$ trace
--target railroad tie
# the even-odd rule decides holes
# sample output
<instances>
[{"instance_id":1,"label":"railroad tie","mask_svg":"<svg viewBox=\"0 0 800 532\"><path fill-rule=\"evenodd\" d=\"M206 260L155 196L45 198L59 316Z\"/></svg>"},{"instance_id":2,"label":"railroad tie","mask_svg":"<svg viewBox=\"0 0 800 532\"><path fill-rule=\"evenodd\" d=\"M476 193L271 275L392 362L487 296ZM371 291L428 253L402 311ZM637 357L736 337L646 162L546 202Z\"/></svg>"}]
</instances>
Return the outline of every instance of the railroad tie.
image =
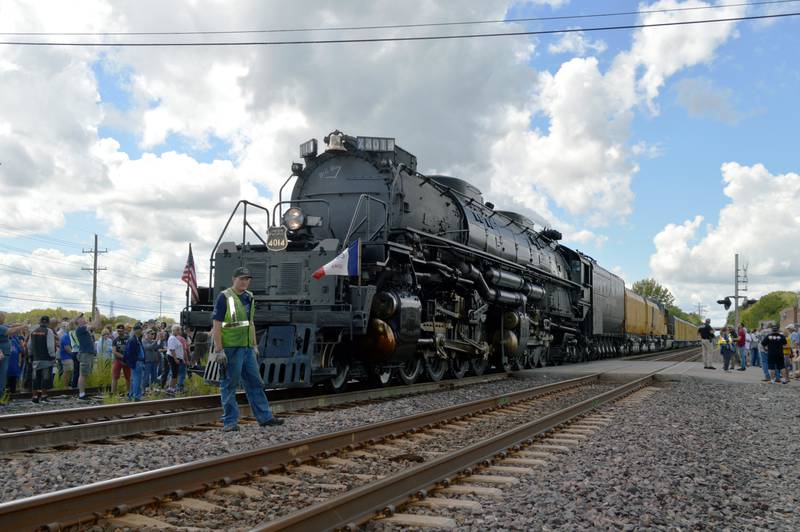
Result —
<instances>
[{"instance_id":1,"label":"railroad tie","mask_svg":"<svg viewBox=\"0 0 800 532\"><path fill-rule=\"evenodd\" d=\"M434 528L447 529L454 529L457 525L455 519L436 516L413 514L395 514L390 517L384 518L381 521L404 527Z\"/></svg>"},{"instance_id":2,"label":"railroad tie","mask_svg":"<svg viewBox=\"0 0 800 532\"><path fill-rule=\"evenodd\" d=\"M390 452L401 453L406 452L406 449L394 446L383 444L375 444L370 446L371 448L385 451Z\"/></svg>"},{"instance_id":3,"label":"railroad tie","mask_svg":"<svg viewBox=\"0 0 800 532\"><path fill-rule=\"evenodd\" d=\"M531 458L547 459L552 457L554 453L542 452L538 451L520 450L521 451L516 451L516 455L518 455L522 457Z\"/></svg>"},{"instance_id":4,"label":"railroad tie","mask_svg":"<svg viewBox=\"0 0 800 532\"><path fill-rule=\"evenodd\" d=\"M348 490L348 486L343 484L331 483L316 483L311 485L311 487L317 488L325 490L336 491L344 491Z\"/></svg>"},{"instance_id":5,"label":"railroad tie","mask_svg":"<svg viewBox=\"0 0 800 532\"><path fill-rule=\"evenodd\" d=\"M325 469L313 466L303 464L292 468L291 469L292 472L299 472L304 473L315 476L321 476L329 473L329 471Z\"/></svg>"},{"instance_id":6,"label":"railroad tie","mask_svg":"<svg viewBox=\"0 0 800 532\"><path fill-rule=\"evenodd\" d=\"M572 449L566 446L549 444L545 443L534 443L531 448L544 451L559 452L568 452Z\"/></svg>"},{"instance_id":7,"label":"railroad tie","mask_svg":"<svg viewBox=\"0 0 800 532\"><path fill-rule=\"evenodd\" d=\"M287 476L281 475L267 474L269 475L260 476L255 479L258 481L265 481L271 483L279 484L296 485L302 484L302 481Z\"/></svg>"},{"instance_id":8,"label":"railroad tie","mask_svg":"<svg viewBox=\"0 0 800 532\"><path fill-rule=\"evenodd\" d=\"M577 440L580 441L588 439L588 435L583 433L579 433L568 431L561 431L556 434L556 437L563 439Z\"/></svg>"},{"instance_id":9,"label":"railroad tie","mask_svg":"<svg viewBox=\"0 0 800 532\"><path fill-rule=\"evenodd\" d=\"M466 482L475 482L488 484L509 485L518 484L519 480L514 477L494 475L485 475L475 474L462 479Z\"/></svg>"},{"instance_id":10,"label":"railroad tie","mask_svg":"<svg viewBox=\"0 0 800 532\"><path fill-rule=\"evenodd\" d=\"M139 530L145 528L152 528L161 530L166 529L176 529L175 525L154 518L139 514L129 514L131 513L103 520L113 528L127 528L135 530Z\"/></svg>"},{"instance_id":11,"label":"railroad tie","mask_svg":"<svg viewBox=\"0 0 800 532\"><path fill-rule=\"evenodd\" d=\"M428 497L424 499L412 502L410 506L422 506L433 509L446 508L469 510L475 513L483 511L482 505L477 501L439 497Z\"/></svg>"},{"instance_id":12,"label":"railroad tie","mask_svg":"<svg viewBox=\"0 0 800 532\"><path fill-rule=\"evenodd\" d=\"M539 466L546 465L547 462L545 460L530 458L507 458L501 461L503 464L525 466Z\"/></svg>"},{"instance_id":13,"label":"railroad tie","mask_svg":"<svg viewBox=\"0 0 800 532\"><path fill-rule=\"evenodd\" d=\"M522 475L526 475L533 474L534 470L530 467L508 466L490 466L486 468L485 467L485 471L493 473L500 473Z\"/></svg>"},{"instance_id":14,"label":"railroad tie","mask_svg":"<svg viewBox=\"0 0 800 532\"><path fill-rule=\"evenodd\" d=\"M363 458L371 458L373 459L382 458L380 455L361 450L356 450L352 451L346 452L346 456L349 456Z\"/></svg>"},{"instance_id":15,"label":"railroad tie","mask_svg":"<svg viewBox=\"0 0 800 532\"><path fill-rule=\"evenodd\" d=\"M206 512L224 512L225 508L209 502L198 499L188 497L165 503L165 506L182 509Z\"/></svg>"},{"instance_id":16,"label":"railroad tie","mask_svg":"<svg viewBox=\"0 0 800 532\"><path fill-rule=\"evenodd\" d=\"M334 456L332 457L324 458L319 460L319 463L326 465L333 465L349 467L358 467L358 463L354 461L345 459L338 457Z\"/></svg>"},{"instance_id":17,"label":"railroad tie","mask_svg":"<svg viewBox=\"0 0 800 532\"><path fill-rule=\"evenodd\" d=\"M437 490L438 492L451 495L465 495L465 494L502 499L502 490L496 488L492 488L466 484L458 484Z\"/></svg>"},{"instance_id":18,"label":"railroad tie","mask_svg":"<svg viewBox=\"0 0 800 532\"><path fill-rule=\"evenodd\" d=\"M563 438L559 437L560 435L555 436L546 438L545 440L548 444L565 445L577 445L580 443L574 439L567 438Z\"/></svg>"},{"instance_id":19,"label":"railroad tie","mask_svg":"<svg viewBox=\"0 0 800 532\"><path fill-rule=\"evenodd\" d=\"M245 497L252 499L262 499L266 496L263 491L249 486L231 485L230 486L226 486L212 490L209 494L217 496L227 495L231 495Z\"/></svg>"},{"instance_id":20,"label":"railroad tie","mask_svg":"<svg viewBox=\"0 0 800 532\"><path fill-rule=\"evenodd\" d=\"M431 435L422 433L416 433L408 436L407 438L411 440L418 441L427 441L435 439L435 437Z\"/></svg>"}]
</instances>

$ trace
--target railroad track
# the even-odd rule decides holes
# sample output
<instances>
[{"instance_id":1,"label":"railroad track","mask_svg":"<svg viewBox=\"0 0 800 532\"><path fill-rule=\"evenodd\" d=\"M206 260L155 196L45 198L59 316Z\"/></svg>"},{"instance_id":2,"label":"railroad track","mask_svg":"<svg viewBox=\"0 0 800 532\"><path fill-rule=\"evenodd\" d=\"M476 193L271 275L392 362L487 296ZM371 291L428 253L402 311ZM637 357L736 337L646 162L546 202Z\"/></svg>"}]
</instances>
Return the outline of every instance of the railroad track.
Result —
<instances>
[{"instance_id":1,"label":"railroad track","mask_svg":"<svg viewBox=\"0 0 800 532\"><path fill-rule=\"evenodd\" d=\"M177 429L208 430L218 428L222 412L219 395L200 396L34 412L0 416L0 454L50 447L72 446L76 443L105 440L147 433L169 432ZM497 373L476 377L412 385L360 390L352 393L301 396L293 391L269 392L273 413L284 414L315 410L336 408L399 397L434 392L507 379L509 374ZM251 414L243 392L236 395L244 417Z\"/></svg>"},{"instance_id":2,"label":"railroad track","mask_svg":"<svg viewBox=\"0 0 800 532\"><path fill-rule=\"evenodd\" d=\"M218 395L199 396L68 409L51 410L0 416L0 454L50 447L69 447L77 443L106 440L148 433L166 433L180 429L200 431L218 428L221 411ZM405 386L372 389L366 388L347 394L319 395L303 390L275 390L268 393L274 411L278 414L351 405L358 402L385 400L389 398L445 390L453 387L484 383L506 378L508 374L496 373L482 376ZM686 350L644 354L634 358L646 357L653 360L671 359L682 356ZM242 416L250 415L244 394L240 392L238 399L243 406Z\"/></svg>"},{"instance_id":3,"label":"railroad track","mask_svg":"<svg viewBox=\"0 0 800 532\"><path fill-rule=\"evenodd\" d=\"M71 388L63 388L59 389L54 389L48 390L48 397L64 397L77 396L79 392L78 388L73 389ZM10 401L31 399L33 397L32 392L29 392L17 392L13 393L9 395ZM101 387L86 388L86 393L90 395L95 395L103 393L106 389L106 388Z\"/></svg>"},{"instance_id":4,"label":"railroad track","mask_svg":"<svg viewBox=\"0 0 800 532\"><path fill-rule=\"evenodd\" d=\"M182 527L227 528L235 526L268 530L324 530L362 523L374 518L403 519L394 510L407 503L433 507L475 506L456 497L465 493L478 496L492 489L476 484L500 485L540 464L542 459L579 442L587 435L574 425L559 438L541 439L545 433L585 415L654 381L655 373L612 389L600 383L600 373L388 421L242 453L180 465L6 503L0 506L0 520L11 529L54 528L99 522L103 527ZM220 516L231 517L233 522L211 522ZM582 421L585 430L593 423ZM312 504L301 508L308 499Z\"/></svg>"},{"instance_id":5,"label":"railroad track","mask_svg":"<svg viewBox=\"0 0 800 532\"><path fill-rule=\"evenodd\" d=\"M639 360L656 361L664 361L674 359L679 360L683 360L684 354L697 351L699 347L695 346L680 348L676 350L668 350L631 355L619 359L623 361L635 361ZM695 358L700 354L699 354L691 359Z\"/></svg>"}]
</instances>

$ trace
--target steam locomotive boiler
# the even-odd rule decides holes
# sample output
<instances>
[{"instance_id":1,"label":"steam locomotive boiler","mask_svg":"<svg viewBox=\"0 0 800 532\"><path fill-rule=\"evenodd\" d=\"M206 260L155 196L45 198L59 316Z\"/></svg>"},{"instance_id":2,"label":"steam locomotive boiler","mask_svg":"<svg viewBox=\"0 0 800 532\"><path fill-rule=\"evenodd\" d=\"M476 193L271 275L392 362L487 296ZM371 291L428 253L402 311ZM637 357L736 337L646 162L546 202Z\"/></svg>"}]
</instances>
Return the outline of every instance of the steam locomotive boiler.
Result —
<instances>
[{"instance_id":1,"label":"steam locomotive boiler","mask_svg":"<svg viewBox=\"0 0 800 532\"><path fill-rule=\"evenodd\" d=\"M295 163L272 211L242 200L236 208L244 211L243 232L253 228L246 218L255 211L267 217L269 228L266 238L253 232L259 242L218 242L212 255L212 283L203 293L204 300L183 312L182 322L201 329L210 328L211 301L230 284L232 270L243 265L251 270L262 377L268 387L305 387L323 383L339 391L352 379L368 379L385 385L395 376L409 384L424 376L435 381L449 375L482 374L490 365L507 370L610 356L626 351L624 327L624 282L587 256L560 244L561 234L553 229L536 230L532 221L518 213L495 209L473 185L454 177L418 173L416 157L395 144L392 138L354 137L335 131L324 138L325 150L319 153L315 138L300 146L303 163ZM358 272L352 276L311 274L349 248L357 250ZM295 179L290 198L283 199L283 189Z\"/></svg>"}]
</instances>

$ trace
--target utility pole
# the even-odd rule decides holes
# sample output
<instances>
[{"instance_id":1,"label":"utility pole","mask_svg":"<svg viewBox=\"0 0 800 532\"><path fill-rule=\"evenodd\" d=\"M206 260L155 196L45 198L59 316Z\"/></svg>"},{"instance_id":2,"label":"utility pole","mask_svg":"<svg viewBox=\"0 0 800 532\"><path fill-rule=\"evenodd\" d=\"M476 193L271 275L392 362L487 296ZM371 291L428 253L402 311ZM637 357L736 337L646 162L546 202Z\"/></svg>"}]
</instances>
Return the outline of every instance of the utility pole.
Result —
<instances>
[{"instance_id":1,"label":"utility pole","mask_svg":"<svg viewBox=\"0 0 800 532\"><path fill-rule=\"evenodd\" d=\"M95 319L95 310L97 306L97 275L98 271L106 270L106 268L98 268L97 261L98 263L98 254L107 253L107 249L103 250L98 250L98 235L94 234L94 248L89 250L82 250L83 253L93 253L93 268L82 268L82 270L91 271L93 272L93 281L92 304L92 319Z\"/></svg>"},{"instance_id":2,"label":"utility pole","mask_svg":"<svg viewBox=\"0 0 800 532\"><path fill-rule=\"evenodd\" d=\"M739 297L745 298L738 293L747 291L747 281L748 283L747 271L748 265L741 268L739 266L739 255L738 252L735 256L735 285L734 300L735 320L734 327L738 327L740 323L739 306ZM740 283L744 284L744 288L740 288Z\"/></svg>"},{"instance_id":3,"label":"utility pole","mask_svg":"<svg viewBox=\"0 0 800 532\"><path fill-rule=\"evenodd\" d=\"M112 319L115 317L114 310L114 302L115 301L111 300L109 306L109 318Z\"/></svg>"},{"instance_id":4,"label":"utility pole","mask_svg":"<svg viewBox=\"0 0 800 532\"><path fill-rule=\"evenodd\" d=\"M162 293L160 290L159 295L159 313L158 317L160 318L162 315Z\"/></svg>"},{"instance_id":5,"label":"utility pole","mask_svg":"<svg viewBox=\"0 0 800 532\"><path fill-rule=\"evenodd\" d=\"M701 302L696 303L696 312L698 316L701 320L703 319L705 311L707 307L706 305Z\"/></svg>"}]
</instances>

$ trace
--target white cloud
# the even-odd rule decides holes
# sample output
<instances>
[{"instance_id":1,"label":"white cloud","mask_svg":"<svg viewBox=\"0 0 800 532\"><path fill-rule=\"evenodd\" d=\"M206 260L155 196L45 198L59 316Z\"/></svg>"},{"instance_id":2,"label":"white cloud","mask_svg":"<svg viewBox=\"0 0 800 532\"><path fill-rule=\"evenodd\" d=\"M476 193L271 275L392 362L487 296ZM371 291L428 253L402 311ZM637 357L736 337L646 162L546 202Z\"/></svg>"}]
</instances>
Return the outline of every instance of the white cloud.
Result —
<instances>
[{"instance_id":1,"label":"white cloud","mask_svg":"<svg viewBox=\"0 0 800 532\"><path fill-rule=\"evenodd\" d=\"M630 50L617 56L613 68L615 81L619 83L629 83L635 80L635 85L629 85L629 98L635 98L638 94L654 114L658 109L655 100L666 79L683 69L699 64L711 62L718 47L737 34L735 22L673 26L637 30L634 34L633 45ZM640 16L639 23L646 24L673 22L683 22L696 19L696 14L691 11L677 11L666 13L650 13ZM680 2L676 0L662 0L641 8L648 10L669 9L708 6L708 3L695 0ZM741 16L746 12L746 6L739 5L715 9L715 17L726 18ZM641 67L644 71L637 80L637 71Z\"/></svg>"},{"instance_id":2,"label":"white cloud","mask_svg":"<svg viewBox=\"0 0 800 532\"><path fill-rule=\"evenodd\" d=\"M695 117L705 117L728 124L737 124L743 116L736 109L733 103L733 92L730 88L716 87L712 81L703 77L687 78L680 80L674 85L677 103L686 109L689 115Z\"/></svg>"},{"instance_id":3,"label":"white cloud","mask_svg":"<svg viewBox=\"0 0 800 532\"><path fill-rule=\"evenodd\" d=\"M229 210L239 197L269 203L258 191L273 195L286 178L299 142L338 128L352 134L392 136L418 156L422 171L434 170L471 180L500 208L521 211L555 223L570 240L601 245L605 237L582 222L599 226L626 217L634 201L630 183L638 168L634 157L647 152L631 138L630 122L639 104L652 105L665 79L682 68L713 59L714 50L734 33L732 24L710 28L688 27L680 29L680 47L671 29L635 33L631 50L620 54L604 73L593 58L568 59L556 72L538 72L529 65L536 49L528 38L317 46L124 49L104 52L78 48L0 48L0 99L5 105L0 130L0 203L5 223L18 229L45 231L63 225L65 213L88 211L109 223L111 235L122 240L126 256L109 254L109 263L138 272L137 258L167 269L158 278L178 278L184 261L186 239L196 243L196 257L206 257ZM366 4L281 4L280 9L262 2L240 3L234 11L224 2L190 4L179 10L159 0L139 1L135 7L98 1L66 5L62 2L4 3L4 25L32 30L113 31L297 26L297 19L308 25L367 24L380 20L442 21L452 18L451 2L425 1L410 13L407 5L386 0ZM109 124L132 135L144 150L163 151L163 141L174 135L201 149L214 137L231 146L228 160L201 163L186 154L171 152L131 159L119 150L118 139L98 139L98 129ZM131 109L120 111L100 99L92 65L99 61L107 69L130 73ZM509 2L459 2L462 18L495 19L505 16ZM41 215L43 192L59 198ZM559 221L552 204L576 219ZM530 129L533 119L547 120L545 129ZM555 8L567 3L560 0L539 0ZM653 6L669 7L675 2L659 2Z\"/></svg>"},{"instance_id":4,"label":"white cloud","mask_svg":"<svg viewBox=\"0 0 800 532\"><path fill-rule=\"evenodd\" d=\"M560 54L567 53L574 54L578 56L584 56L590 53L601 54L607 49L607 45L604 41L600 39L593 41L586 38L584 32L572 32L563 34L557 42L553 43L548 46L548 51L553 54Z\"/></svg>"},{"instance_id":5,"label":"white cloud","mask_svg":"<svg viewBox=\"0 0 800 532\"><path fill-rule=\"evenodd\" d=\"M703 216L697 216L680 224L669 224L653 238L657 251L650 257L650 268L654 276L672 289L678 300L686 304L700 301L710 306L712 319L719 320L725 315L715 300L733 292L734 254L739 252L742 265L749 264L750 298L775 290L800 290L800 247L794 244L800 231L800 215L796 206L800 203L800 176L796 173L772 174L761 164L745 166L735 162L727 162L721 168L725 185L724 193L731 201L720 210L718 224L703 226Z\"/></svg>"}]
</instances>

